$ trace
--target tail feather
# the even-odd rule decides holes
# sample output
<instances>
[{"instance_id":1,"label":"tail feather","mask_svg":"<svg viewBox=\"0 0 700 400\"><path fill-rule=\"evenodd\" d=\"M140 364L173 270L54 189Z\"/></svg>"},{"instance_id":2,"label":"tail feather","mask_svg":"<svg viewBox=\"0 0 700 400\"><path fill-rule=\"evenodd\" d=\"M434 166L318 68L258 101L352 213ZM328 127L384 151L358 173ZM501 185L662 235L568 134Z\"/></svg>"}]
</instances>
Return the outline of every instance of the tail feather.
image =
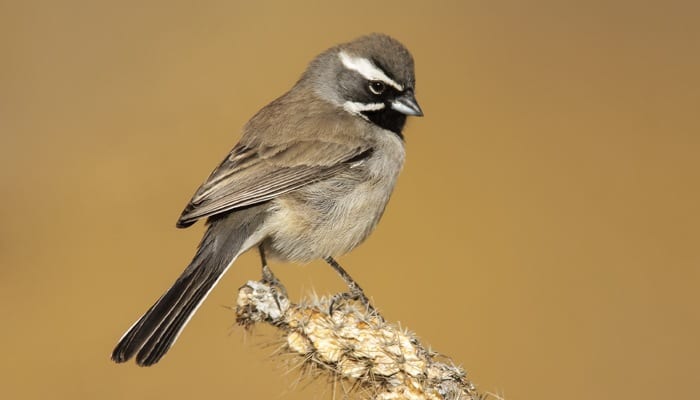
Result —
<instances>
[{"instance_id":1,"label":"tail feather","mask_svg":"<svg viewBox=\"0 0 700 400\"><path fill-rule=\"evenodd\" d=\"M175 341L195 310L201 303L213 287L217 279L207 277L200 287L194 288L189 295L191 300L184 303L181 308L176 311L171 312L159 328L159 332L150 337L140 350L137 356L136 360L139 365L147 366L156 363L165 354Z\"/></svg>"},{"instance_id":2,"label":"tail feather","mask_svg":"<svg viewBox=\"0 0 700 400\"><path fill-rule=\"evenodd\" d=\"M116 363L124 362L135 356L138 364L142 366L149 366L158 362L169 349L196 309L201 304L225 270L228 263L221 265L202 264L196 267L192 273L185 272L173 285L140 319L127 333L120 341L112 353L112 358Z\"/></svg>"},{"instance_id":3,"label":"tail feather","mask_svg":"<svg viewBox=\"0 0 700 400\"><path fill-rule=\"evenodd\" d=\"M223 219L213 221L212 220L193 260L172 286L127 332L121 339L113 351L111 359L120 364L136 356L137 365L149 366L158 362L172 346L194 313L239 254L255 243L251 236L256 236L254 230L258 225L258 217L241 224Z\"/></svg>"}]
</instances>

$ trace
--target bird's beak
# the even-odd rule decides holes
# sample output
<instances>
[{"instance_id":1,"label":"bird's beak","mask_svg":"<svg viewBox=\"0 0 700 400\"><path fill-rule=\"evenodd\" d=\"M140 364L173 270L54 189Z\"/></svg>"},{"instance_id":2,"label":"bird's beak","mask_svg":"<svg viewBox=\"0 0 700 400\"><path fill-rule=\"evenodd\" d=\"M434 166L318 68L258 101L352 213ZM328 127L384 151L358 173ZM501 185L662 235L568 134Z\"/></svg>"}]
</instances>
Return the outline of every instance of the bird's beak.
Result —
<instances>
[{"instance_id":1,"label":"bird's beak","mask_svg":"<svg viewBox=\"0 0 700 400\"><path fill-rule=\"evenodd\" d=\"M399 97L391 101L391 108L403 114L411 116L423 116L423 113L415 98L413 91L407 91L406 93Z\"/></svg>"}]
</instances>

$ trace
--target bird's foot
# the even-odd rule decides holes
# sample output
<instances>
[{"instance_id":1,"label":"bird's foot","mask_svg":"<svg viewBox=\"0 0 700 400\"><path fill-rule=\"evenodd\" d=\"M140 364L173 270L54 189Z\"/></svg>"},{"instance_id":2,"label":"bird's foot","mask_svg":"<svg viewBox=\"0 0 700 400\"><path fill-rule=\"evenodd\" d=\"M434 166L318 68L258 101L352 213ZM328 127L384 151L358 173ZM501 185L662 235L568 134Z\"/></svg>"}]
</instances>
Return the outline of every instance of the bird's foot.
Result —
<instances>
[{"instance_id":1,"label":"bird's foot","mask_svg":"<svg viewBox=\"0 0 700 400\"><path fill-rule=\"evenodd\" d=\"M336 312L341 302L350 301L354 301L359 302L363 306L365 310L370 316L374 316L379 317L382 321L383 319L379 313L373 306L369 300L366 296L362 291L351 291L335 294L331 299L329 309L329 315L333 316L335 310Z\"/></svg>"},{"instance_id":2,"label":"bird's foot","mask_svg":"<svg viewBox=\"0 0 700 400\"><path fill-rule=\"evenodd\" d=\"M277 303L278 307L282 305L281 304L279 298L289 298L285 287L281 283L271 270L267 263L263 247L260 244L259 250L261 261L261 266L262 282L270 287L275 291L274 296Z\"/></svg>"}]
</instances>

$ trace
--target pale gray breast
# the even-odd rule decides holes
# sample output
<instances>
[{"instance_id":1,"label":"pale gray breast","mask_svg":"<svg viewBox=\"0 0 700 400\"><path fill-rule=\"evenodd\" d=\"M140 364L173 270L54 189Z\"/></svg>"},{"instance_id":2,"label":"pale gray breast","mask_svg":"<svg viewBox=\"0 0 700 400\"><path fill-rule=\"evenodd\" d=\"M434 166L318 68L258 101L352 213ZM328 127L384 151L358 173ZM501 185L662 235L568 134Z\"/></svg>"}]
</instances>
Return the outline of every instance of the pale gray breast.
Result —
<instances>
[{"instance_id":1,"label":"pale gray breast","mask_svg":"<svg viewBox=\"0 0 700 400\"><path fill-rule=\"evenodd\" d=\"M305 262L328 256L336 256L350 251L366 239L378 222L387 204L404 161L405 153L402 140L397 136L387 131L378 129L371 156L350 166L335 177L309 185L299 190L280 197L272 202L270 217L267 224L271 235L265 244L271 256L288 261Z\"/></svg>"}]
</instances>

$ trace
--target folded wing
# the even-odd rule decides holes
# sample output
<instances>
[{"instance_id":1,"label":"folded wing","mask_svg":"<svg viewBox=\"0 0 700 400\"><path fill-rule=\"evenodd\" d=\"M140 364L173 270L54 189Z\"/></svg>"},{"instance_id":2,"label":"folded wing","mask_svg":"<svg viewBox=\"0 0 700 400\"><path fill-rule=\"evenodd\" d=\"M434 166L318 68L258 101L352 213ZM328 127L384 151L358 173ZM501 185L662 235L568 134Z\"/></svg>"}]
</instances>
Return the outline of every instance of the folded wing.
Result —
<instances>
[{"instance_id":1,"label":"folded wing","mask_svg":"<svg viewBox=\"0 0 700 400\"><path fill-rule=\"evenodd\" d=\"M237 145L228 156L212 173L196 192L182 213L177 223L178 227L183 228L191 225L201 218L268 201L280 195L300 188L311 183L327 179L343 169L352 167L371 154L372 149L365 145L345 144L314 139L286 144L248 146L243 144Z\"/></svg>"}]
</instances>

